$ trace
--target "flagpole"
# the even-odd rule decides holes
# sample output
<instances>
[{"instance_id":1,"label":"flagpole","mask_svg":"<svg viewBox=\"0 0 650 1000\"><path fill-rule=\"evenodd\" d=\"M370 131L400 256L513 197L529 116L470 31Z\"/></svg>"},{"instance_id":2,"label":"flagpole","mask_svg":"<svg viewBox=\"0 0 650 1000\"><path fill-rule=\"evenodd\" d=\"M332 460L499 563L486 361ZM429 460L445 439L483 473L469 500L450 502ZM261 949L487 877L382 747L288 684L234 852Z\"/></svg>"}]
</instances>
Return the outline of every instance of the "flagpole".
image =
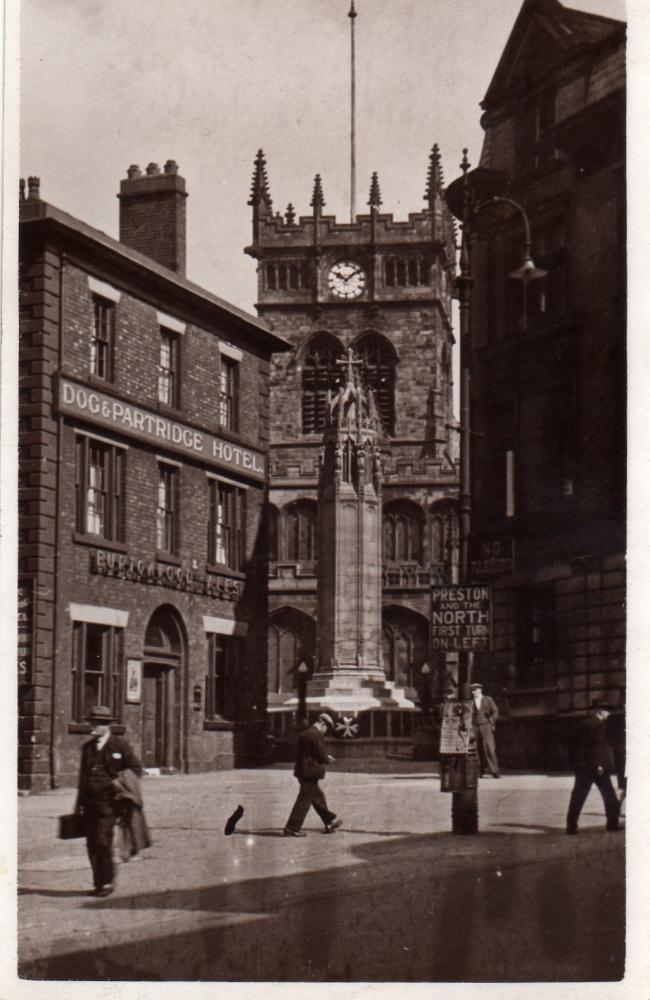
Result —
<instances>
[{"instance_id":1,"label":"flagpole","mask_svg":"<svg viewBox=\"0 0 650 1000\"><path fill-rule=\"evenodd\" d=\"M350 221L354 223L356 214L355 201L356 179L356 153L355 149L356 137L355 108L355 21L357 14L355 7L354 0L351 0L351 6L348 15L350 19L351 33L351 181L350 204Z\"/></svg>"}]
</instances>

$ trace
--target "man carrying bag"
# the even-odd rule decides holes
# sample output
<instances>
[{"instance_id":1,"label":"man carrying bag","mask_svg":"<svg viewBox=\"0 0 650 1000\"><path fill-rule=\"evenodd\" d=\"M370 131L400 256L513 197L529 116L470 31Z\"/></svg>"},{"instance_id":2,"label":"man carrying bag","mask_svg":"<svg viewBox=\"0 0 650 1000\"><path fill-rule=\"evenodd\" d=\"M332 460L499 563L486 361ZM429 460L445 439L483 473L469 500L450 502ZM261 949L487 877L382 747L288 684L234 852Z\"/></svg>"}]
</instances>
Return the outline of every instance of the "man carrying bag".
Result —
<instances>
[{"instance_id":1,"label":"man carrying bag","mask_svg":"<svg viewBox=\"0 0 650 1000\"><path fill-rule=\"evenodd\" d=\"M83 815L88 854L92 868L94 888L92 894L99 897L106 897L112 893L114 882L114 868L112 854L114 826L120 810L119 800L120 784L117 779L121 772L131 768L139 777L142 773L141 764L127 740L111 733L112 716L109 708L105 706L96 706L87 718L92 725L92 738L83 745L78 790L75 813Z\"/></svg>"}]
</instances>

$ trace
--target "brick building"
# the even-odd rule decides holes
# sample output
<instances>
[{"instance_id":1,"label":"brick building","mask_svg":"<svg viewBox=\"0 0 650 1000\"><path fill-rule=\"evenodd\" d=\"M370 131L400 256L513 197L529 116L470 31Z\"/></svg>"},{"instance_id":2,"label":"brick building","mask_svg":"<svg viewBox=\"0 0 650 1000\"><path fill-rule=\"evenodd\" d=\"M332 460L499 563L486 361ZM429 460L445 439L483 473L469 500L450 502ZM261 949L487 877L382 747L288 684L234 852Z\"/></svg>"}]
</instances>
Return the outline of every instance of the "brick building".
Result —
<instances>
[{"instance_id":1,"label":"brick building","mask_svg":"<svg viewBox=\"0 0 650 1000\"><path fill-rule=\"evenodd\" d=\"M247 251L258 263L258 311L272 329L293 345L290 353L273 355L269 403L271 411L269 519L269 705L271 725L281 731L288 718L287 708L295 699L298 666L305 663L310 675L319 669L318 584L325 567L317 562L319 460L330 392L335 394L342 383L344 358L350 348L360 366L360 385L373 390L381 424L383 553L381 593L384 678L400 698L414 707L423 684L440 684L448 666L443 655L432 653L430 635L431 584L435 579L451 579L457 562L457 435L453 426L451 359L453 339L450 316L455 254L453 224L443 196L439 154L435 146L430 156L425 209L399 222L383 211L377 174L372 177L367 212L346 223L324 213L325 200L320 175L315 178L310 214L298 217L290 203L284 215L273 210L265 160L261 150L256 159L250 202L253 216L253 240ZM335 589L335 579L320 583ZM349 537L357 552L358 538Z\"/></svg>"},{"instance_id":2,"label":"brick building","mask_svg":"<svg viewBox=\"0 0 650 1000\"><path fill-rule=\"evenodd\" d=\"M499 733L504 765L549 766L565 764L563 737L573 717L585 711L595 696L622 704L624 696L625 396L625 24L611 19L566 9L556 0L525 0L482 104L485 135L480 167L503 171L510 180L508 195L522 205L531 220L533 261L548 274L525 288L507 276L521 261L522 217L512 212L474 243L472 262L473 289L472 426L480 432L472 441L472 552L470 573L492 577L494 588L493 648L480 656L477 668L492 693L498 694L505 717Z\"/></svg>"},{"instance_id":3,"label":"brick building","mask_svg":"<svg viewBox=\"0 0 650 1000\"><path fill-rule=\"evenodd\" d=\"M185 276L185 183L171 160L162 172L152 163L144 174L132 166L120 189L120 241L114 240L41 200L37 177L20 186L19 631L19 780L23 787L38 790L75 781L87 710L96 703L108 704L147 766L192 771L232 765L251 754L265 707L265 670L266 547L261 526L267 468L269 358L286 346L259 321L189 282Z\"/></svg>"}]
</instances>

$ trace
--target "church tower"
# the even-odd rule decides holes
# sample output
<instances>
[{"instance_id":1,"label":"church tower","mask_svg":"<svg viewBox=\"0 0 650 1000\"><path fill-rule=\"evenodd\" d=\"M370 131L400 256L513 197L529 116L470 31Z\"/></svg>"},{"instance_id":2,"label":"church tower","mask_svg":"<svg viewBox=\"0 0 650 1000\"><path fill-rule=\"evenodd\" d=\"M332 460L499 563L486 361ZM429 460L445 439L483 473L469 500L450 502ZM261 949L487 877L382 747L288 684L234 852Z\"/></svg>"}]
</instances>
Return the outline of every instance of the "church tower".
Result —
<instances>
[{"instance_id":1,"label":"church tower","mask_svg":"<svg viewBox=\"0 0 650 1000\"><path fill-rule=\"evenodd\" d=\"M383 210L378 174L371 177L366 212L345 223L325 213L325 192L320 174L314 180L309 214L298 215L290 203L283 214L274 211L265 157L260 149L255 162L250 199L254 237L246 252L257 261L259 313L273 330L291 343L294 350L272 358L270 387L270 482L268 512L269 569L268 706L273 731L282 733L295 701L300 667L310 675L309 697L323 688L318 676L335 664L365 664L369 675L388 682L399 704L416 706L425 684L440 687L449 666L430 646L431 585L453 580L457 561L457 435L452 406L452 302L456 232L444 199L439 149L430 152L424 208L400 222ZM363 446L364 501L355 495L355 517L375 518L375 526L358 534L364 541L362 580L363 598L380 587L381 620L361 629L360 646L349 650L325 613L323 601L330 600L341 614L365 614L363 600L349 607L348 581L331 564L337 545L344 537L334 519L349 516L344 504L336 513L328 497L319 460L324 441L325 464L331 459L335 430L330 409L346 389L374 401L377 426L375 447L381 451L382 478L375 483ZM386 719L370 726L369 736L391 736L393 722ZM410 721L395 721L393 735L408 738ZM331 580L332 594L326 599L319 585L325 574ZM341 478L340 491L353 488Z\"/></svg>"}]
</instances>

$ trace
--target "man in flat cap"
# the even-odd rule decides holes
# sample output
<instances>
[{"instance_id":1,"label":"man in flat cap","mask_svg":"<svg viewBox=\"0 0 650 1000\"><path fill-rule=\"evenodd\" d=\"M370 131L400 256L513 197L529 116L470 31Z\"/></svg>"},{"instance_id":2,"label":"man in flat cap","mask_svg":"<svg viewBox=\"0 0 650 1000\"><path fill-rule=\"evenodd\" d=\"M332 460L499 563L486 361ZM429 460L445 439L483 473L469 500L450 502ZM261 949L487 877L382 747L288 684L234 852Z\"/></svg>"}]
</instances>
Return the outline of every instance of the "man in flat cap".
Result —
<instances>
[{"instance_id":1,"label":"man in flat cap","mask_svg":"<svg viewBox=\"0 0 650 1000\"><path fill-rule=\"evenodd\" d=\"M334 724L331 716L326 713L321 713L316 721L301 734L298 740L297 757L294 772L300 786L297 798L283 832L285 836L302 837L307 835L300 830L311 805L315 809L325 826L324 833L332 833L341 826L342 821L329 809L323 792L318 781L326 776L326 764L334 763L335 758L328 754L325 749L323 738L328 729L333 730Z\"/></svg>"},{"instance_id":2,"label":"man in flat cap","mask_svg":"<svg viewBox=\"0 0 650 1000\"><path fill-rule=\"evenodd\" d=\"M575 780L570 799L566 823L566 834L575 835L578 830L578 822L581 810L593 784L596 785L602 797L606 813L606 829L612 831L619 830L619 818L621 805L612 784L610 775L614 770L614 761L612 751L608 741L606 723L610 713L610 706L601 699L594 699L591 706L592 710L590 715L580 721L570 747L571 764L575 774Z\"/></svg>"},{"instance_id":3,"label":"man in flat cap","mask_svg":"<svg viewBox=\"0 0 650 1000\"><path fill-rule=\"evenodd\" d=\"M87 718L92 727L92 738L83 744L77 797L75 811L84 815L86 828L87 849L92 869L94 888L92 894L99 897L106 897L112 893L114 884L114 869L112 857L113 832L120 806L117 798L120 792L118 775L129 768L139 777L143 773L141 764L127 740L111 733L112 714L108 707L100 705L93 708Z\"/></svg>"},{"instance_id":4,"label":"man in flat cap","mask_svg":"<svg viewBox=\"0 0 650 1000\"><path fill-rule=\"evenodd\" d=\"M494 778L500 778L499 767L496 752L494 730L499 714L497 706L492 697L483 694L482 684L477 682L470 685L473 703L473 723L476 733L480 759L481 777L488 769Z\"/></svg>"}]
</instances>

